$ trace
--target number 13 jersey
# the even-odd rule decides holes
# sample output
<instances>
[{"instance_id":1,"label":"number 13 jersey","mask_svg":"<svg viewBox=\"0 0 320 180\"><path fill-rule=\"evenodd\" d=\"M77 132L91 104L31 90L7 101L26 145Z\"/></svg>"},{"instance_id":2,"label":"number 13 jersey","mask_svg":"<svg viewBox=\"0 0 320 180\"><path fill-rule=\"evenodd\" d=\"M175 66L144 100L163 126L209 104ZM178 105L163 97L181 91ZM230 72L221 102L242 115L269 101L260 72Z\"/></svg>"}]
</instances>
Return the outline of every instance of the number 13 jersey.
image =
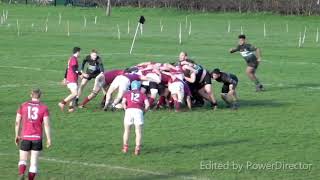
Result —
<instances>
[{"instance_id":1,"label":"number 13 jersey","mask_svg":"<svg viewBox=\"0 0 320 180\"><path fill-rule=\"evenodd\" d=\"M22 140L29 140L31 141L42 140L43 121L44 117L49 117L48 107L42 103L38 101L27 101L21 105L17 111L17 114L20 114L22 118L22 128L20 132L20 136Z\"/></svg>"}]
</instances>

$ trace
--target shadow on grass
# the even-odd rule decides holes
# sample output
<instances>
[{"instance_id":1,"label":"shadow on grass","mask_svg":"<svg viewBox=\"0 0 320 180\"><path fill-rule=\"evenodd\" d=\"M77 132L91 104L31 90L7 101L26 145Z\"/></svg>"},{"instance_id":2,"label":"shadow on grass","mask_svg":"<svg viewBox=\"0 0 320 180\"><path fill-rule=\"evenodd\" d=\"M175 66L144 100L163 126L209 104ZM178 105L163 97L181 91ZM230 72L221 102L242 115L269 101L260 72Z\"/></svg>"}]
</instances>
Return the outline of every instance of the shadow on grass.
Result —
<instances>
[{"instance_id":1,"label":"shadow on grass","mask_svg":"<svg viewBox=\"0 0 320 180\"><path fill-rule=\"evenodd\" d=\"M299 84L294 84L282 85L272 86L268 87L267 85L266 89L268 91L280 91L293 89L297 89L312 88L320 88L320 83L297 83Z\"/></svg>"},{"instance_id":2,"label":"shadow on grass","mask_svg":"<svg viewBox=\"0 0 320 180\"><path fill-rule=\"evenodd\" d=\"M279 102L272 100L267 99L263 100L250 100L240 99L239 101L240 109L250 107L270 107L277 108L285 105L286 103Z\"/></svg>"},{"instance_id":3,"label":"shadow on grass","mask_svg":"<svg viewBox=\"0 0 320 180\"><path fill-rule=\"evenodd\" d=\"M162 152L160 153L166 152L183 153L183 151L188 150L196 150L205 149L211 147L222 146L236 144L245 143L250 141L247 139L241 139L239 140L234 140L218 141L206 143L198 144L169 144L165 146L155 147L146 147L143 151L144 154L155 153Z\"/></svg>"}]
</instances>

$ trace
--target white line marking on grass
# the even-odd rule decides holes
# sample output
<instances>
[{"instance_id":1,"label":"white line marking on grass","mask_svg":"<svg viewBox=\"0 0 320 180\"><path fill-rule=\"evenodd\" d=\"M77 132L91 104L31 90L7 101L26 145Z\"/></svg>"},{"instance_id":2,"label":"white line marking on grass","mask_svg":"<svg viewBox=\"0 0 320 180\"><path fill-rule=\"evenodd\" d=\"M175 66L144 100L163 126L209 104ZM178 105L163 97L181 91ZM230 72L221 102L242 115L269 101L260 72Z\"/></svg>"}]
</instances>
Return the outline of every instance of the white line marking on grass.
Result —
<instances>
[{"instance_id":1,"label":"white line marking on grass","mask_svg":"<svg viewBox=\"0 0 320 180\"><path fill-rule=\"evenodd\" d=\"M0 65L0 68L7 68L22 69L29 70L40 71L44 71L59 72L64 72L62 71L50 69L47 69L32 67L16 66L4 66Z\"/></svg>"},{"instance_id":2,"label":"white line marking on grass","mask_svg":"<svg viewBox=\"0 0 320 180\"><path fill-rule=\"evenodd\" d=\"M6 84L0 85L0 89L5 88L3 89L7 88L11 88L24 87L31 87L40 86L44 87L44 86L48 87L48 86L50 87L55 86L55 87L59 86L60 83L58 82L51 81L47 81L45 85L33 84L18 84L20 83L16 84Z\"/></svg>"},{"instance_id":3,"label":"white line marking on grass","mask_svg":"<svg viewBox=\"0 0 320 180\"><path fill-rule=\"evenodd\" d=\"M142 56L146 56L146 58L144 61L150 61L150 59L146 59L148 58L157 57L161 57L172 58L173 61L177 59L178 59L178 55L173 55L167 54L169 55L163 54L152 54L138 53L134 53L131 55ZM275 61L263 60L262 63L266 62L267 63L277 64L282 63L294 64L301 65L320 65L320 63L316 62L301 62L283 61ZM35 55L27 56L20 56L18 57L23 57L28 58L26 57L34 58L38 58L57 57L65 57L66 60L69 56L68 54L50 54L48 55L41 55L33 56ZM240 62L238 61L234 61L226 60L222 58L213 57L197 56L191 56L191 58L211 59L225 60L224 61L224 63L231 63ZM129 55L129 53L123 52L115 52L111 53L101 53L99 54L105 56L108 55ZM8 66L0 66L1 67L10 67ZM22 68L18 66L14 66L20 68ZM50 70L53 71L58 71L56 70ZM24 68L27 69L28 69L28 67Z\"/></svg>"},{"instance_id":4,"label":"white line marking on grass","mask_svg":"<svg viewBox=\"0 0 320 180\"><path fill-rule=\"evenodd\" d=\"M144 174L148 174L153 175L160 176L175 177L183 179L200 180L208 180L208 178L200 178L192 176L188 176L178 175L177 176L159 172L140 169L134 168L129 168L120 166L116 166L100 163L93 163L74 161L65 160L61 160L54 158L45 157L41 157L38 159L45 161L63 164L77 165L81 166L96 167L109 169L116 170L130 171ZM0 153L0 156L17 156L13 154L1 153Z\"/></svg>"}]
</instances>

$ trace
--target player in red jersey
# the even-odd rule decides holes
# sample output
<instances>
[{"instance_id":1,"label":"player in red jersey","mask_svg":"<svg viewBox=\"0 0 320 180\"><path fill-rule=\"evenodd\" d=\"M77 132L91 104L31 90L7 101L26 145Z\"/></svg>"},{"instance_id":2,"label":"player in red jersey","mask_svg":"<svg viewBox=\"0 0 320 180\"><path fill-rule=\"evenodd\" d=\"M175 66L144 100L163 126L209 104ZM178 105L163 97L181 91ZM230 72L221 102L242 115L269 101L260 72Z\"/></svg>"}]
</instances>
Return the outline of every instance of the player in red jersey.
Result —
<instances>
[{"instance_id":1,"label":"player in red jersey","mask_svg":"<svg viewBox=\"0 0 320 180\"><path fill-rule=\"evenodd\" d=\"M17 111L15 127L15 142L17 146L20 144L20 156L18 165L19 173L19 179L24 179L24 176L27 165L28 156L30 155L30 164L28 176L28 180L33 180L37 173L38 164L38 160L40 153L42 149L43 127L47 138L47 147L48 149L51 145L50 125L49 114L47 106L40 102L41 93L40 89L34 89L31 93L31 101L28 101L20 105L19 109Z\"/></svg>"},{"instance_id":2,"label":"player in red jersey","mask_svg":"<svg viewBox=\"0 0 320 180\"><path fill-rule=\"evenodd\" d=\"M155 80L143 81L142 80L142 85L141 92L145 93L146 94L150 94L149 99L150 107L152 108L154 104L154 102L157 96L158 92L159 84L161 81L161 74L159 70L159 67L155 66L156 67L148 67L144 69L139 70L139 72L137 72L147 77L150 77L150 79L154 79Z\"/></svg>"},{"instance_id":3,"label":"player in red jersey","mask_svg":"<svg viewBox=\"0 0 320 180\"><path fill-rule=\"evenodd\" d=\"M174 71L167 72L163 71L162 73L167 75L171 77L170 78L168 82L168 89L171 94L172 99L173 98L175 110L176 112L180 112L180 108L185 96L184 88L184 84L182 80L180 78L181 74L174 70Z\"/></svg>"},{"instance_id":4,"label":"player in red jersey","mask_svg":"<svg viewBox=\"0 0 320 180\"><path fill-rule=\"evenodd\" d=\"M149 103L148 99L145 94L144 94L140 91L141 83L140 81L132 81L131 86L131 91L126 92L122 100L122 104L125 110L124 124L123 145L122 152L127 153L128 151L128 144L130 131L130 127L135 124L136 144L135 151L135 155L139 155L141 150L142 138L142 133L144 121L144 112L146 112L149 108Z\"/></svg>"},{"instance_id":5,"label":"player in red jersey","mask_svg":"<svg viewBox=\"0 0 320 180\"><path fill-rule=\"evenodd\" d=\"M106 111L109 109L107 108L111 108L111 110L115 109L115 106L119 103L120 103L122 98L126 91L128 91L131 82L136 81L156 81L151 77L147 77L147 76L129 73L125 73L125 74L117 76L113 81L110 86L108 90L106 95L106 99L104 109ZM116 97L111 104L111 107L109 107L112 95L118 88L118 93Z\"/></svg>"},{"instance_id":6,"label":"player in red jersey","mask_svg":"<svg viewBox=\"0 0 320 180\"><path fill-rule=\"evenodd\" d=\"M97 76L95 80L94 86L92 92L84 99L82 103L80 103L79 108L83 108L87 103L97 96L101 89L105 95L106 95L108 87L113 81L116 77L123 74L124 72L124 70L116 69L118 70L113 70L104 72L104 73ZM103 102L103 106L104 108L104 104Z\"/></svg>"},{"instance_id":7,"label":"player in red jersey","mask_svg":"<svg viewBox=\"0 0 320 180\"><path fill-rule=\"evenodd\" d=\"M64 85L67 85L68 89L70 90L71 94L64 99L58 104L62 111L64 110L64 106L68 103L70 102L69 107L69 112L73 112L75 103L73 101L75 100L78 93L78 76L81 76L82 79L81 73L82 74L78 69L78 59L80 55L80 50L82 50L78 47L74 47L73 51L73 55L70 58L68 62L68 64L63 82ZM88 77L87 74L86 77Z\"/></svg>"}]
</instances>

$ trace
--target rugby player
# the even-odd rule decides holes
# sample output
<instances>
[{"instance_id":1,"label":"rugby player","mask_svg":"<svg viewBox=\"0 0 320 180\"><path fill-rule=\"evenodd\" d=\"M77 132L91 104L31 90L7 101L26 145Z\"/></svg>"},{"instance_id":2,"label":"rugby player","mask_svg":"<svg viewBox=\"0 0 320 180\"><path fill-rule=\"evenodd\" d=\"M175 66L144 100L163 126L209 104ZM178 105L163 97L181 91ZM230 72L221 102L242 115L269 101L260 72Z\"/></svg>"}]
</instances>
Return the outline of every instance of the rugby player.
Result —
<instances>
[{"instance_id":1,"label":"rugby player","mask_svg":"<svg viewBox=\"0 0 320 180\"><path fill-rule=\"evenodd\" d=\"M128 91L131 83L132 82L136 80L137 81L146 81L153 80L149 77L148 77L141 75L129 73L125 73L125 74L117 76L113 81L110 86L107 92L106 97L105 105L103 109L106 111L108 110L111 98L113 93L118 89L118 93L116 97L111 105L111 110L114 110L116 105L120 102L125 92Z\"/></svg>"},{"instance_id":2,"label":"rugby player","mask_svg":"<svg viewBox=\"0 0 320 180\"><path fill-rule=\"evenodd\" d=\"M178 72L180 71L174 70L173 69L169 72L167 72L163 71L162 73L167 75L171 77L170 78L168 82L168 89L174 102L174 107L176 112L180 112L181 108L181 105L184 99L185 95L184 89L185 91L183 80L182 81L179 77L181 76L182 71Z\"/></svg>"},{"instance_id":3,"label":"rugby player","mask_svg":"<svg viewBox=\"0 0 320 180\"><path fill-rule=\"evenodd\" d=\"M200 65L193 63L190 61L180 61L180 63L184 72L185 76L184 78L188 84L192 92L197 98L198 94L203 98L209 101L214 111L217 107L217 102L214 95L212 88L212 84L211 80L210 73Z\"/></svg>"},{"instance_id":4,"label":"rugby player","mask_svg":"<svg viewBox=\"0 0 320 180\"><path fill-rule=\"evenodd\" d=\"M143 75L144 76L149 77L154 80L144 81L142 81L142 85L141 90L142 93L148 94L150 93L149 101L151 109L154 105L154 102L156 98L159 91L158 89L159 87L159 83L161 83L161 74L157 66L154 67L148 67L144 69L139 70L139 72L138 73Z\"/></svg>"},{"instance_id":5,"label":"rugby player","mask_svg":"<svg viewBox=\"0 0 320 180\"><path fill-rule=\"evenodd\" d=\"M141 83L140 81L132 81L131 84L131 91L126 92L122 100L122 104L125 110L124 124L123 145L122 151L123 153L127 153L129 148L128 144L131 126L133 125L135 126L136 142L135 150L134 154L139 155L141 151L142 137L142 133L144 121L144 112L146 112L149 108L149 103L148 99L145 94L140 91Z\"/></svg>"},{"instance_id":6,"label":"rugby player","mask_svg":"<svg viewBox=\"0 0 320 180\"><path fill-rule=\"evenodd\" d=\"M238 84L238 79L236 75L224 72L221 72L220 69L216 68L211 73L211 77L218 82L223 83L221 94L222 99L225 101L230 108L234 110L238 108L236 90L236 88Z\"/></svg>"},{"instance_id":7,"label":"rugby player","mask_svg":"<svg viewBox=\"0 0 320 180\"><path fill-rule=\"evenodd\" d=\"M97 96L101 89L103 92L105 96L108 88L113 81L116 77L123 74L124 72L124 70L117 69L115 70L107 71L103 73L98 75L95 80L95 82L91 93L80 103L79 108L83 108L86 104ZM102 108L103 108L105 103L103 100L102 104L103 104Z\"/></svg>"},{"instance_id":8,"label":"rugby player","mask_svg":"<svg viewBox=\"0 0 320 180\"><path fill-rule=\"evenodd\" d=\"M18 147L20 144L20 150L19 152L20 156L18 166L19 175L19 179L24 179L25 171L26 171L28 158L30 158L30 163L28 177L29 180L33 180L37 174L38 166L38 160L41 150L42 152L43 127L44 125L45 136L46 134L47 142L46 146L48 149L51 145L50 124L48 107L40 101L41 93L41 89L35 89L31 91L31 100L24 103L20 105L19 109L17 110L15 127L15 142Z\"/></svg>"},{"instance_id":9,"label":"rugby player","mask_svg":"<svg viewBox=\"0 0 320 180\"><path fill-rule=\"evenodd\" d=\"M79 98L82 94L84 88L91 79L96 78L99 74L103 74L104 70L104 67L101 59L100 56L96 55L99 53L94 49L93 49L90 54L91 55L86 56L82 63L81 69L81 73L83 74L87 74L88 76L89 77L84 77L81 81L76 100L76 105L78 104L78 100ZM86 64L88 64L86 71L85 68Z\"/></svg>"},{"instance_id":10,"label":"rugby player","mask_svg":"<svg viewBox=\"0 0 320 180\"><path fill-rule=\"evenodd\" d=\"M230 53L234 53L238 51L239 51L241 55L245 60L247 64L247 66L246 73L250 80L253 81L256 87L256 90L257 92L265 90L263 86L256 76L256 72L259 65L261 61L261 50L246 42L246 36L244 35L240 35L238 36L239 40L239 43L236 48L230 49Z\"/></svg>"},{"instance_id":11,"label":"rugby player","mask_svg":"<svg viewBox=\"0 0 320 180\"><path fill-rule=\"evenodd\" d=\"M75 107L74 108L75 103L73 102L75 99L77 95L78 91L78 84L77 86L78 80L78 76L84 77L88 77L87 75L81 76L82 73L78 70L78 59L80 55L80 50L82 50L78 47L74 47L73 50L73 54L69 59L67 69L66 67L65 77L62 83L67 86L71 93L64 99L58 104L61 110L64 111L64 108L67 103L71 103L69 105L69 112L73 112Z\"/></svg>"}]
</instances>

